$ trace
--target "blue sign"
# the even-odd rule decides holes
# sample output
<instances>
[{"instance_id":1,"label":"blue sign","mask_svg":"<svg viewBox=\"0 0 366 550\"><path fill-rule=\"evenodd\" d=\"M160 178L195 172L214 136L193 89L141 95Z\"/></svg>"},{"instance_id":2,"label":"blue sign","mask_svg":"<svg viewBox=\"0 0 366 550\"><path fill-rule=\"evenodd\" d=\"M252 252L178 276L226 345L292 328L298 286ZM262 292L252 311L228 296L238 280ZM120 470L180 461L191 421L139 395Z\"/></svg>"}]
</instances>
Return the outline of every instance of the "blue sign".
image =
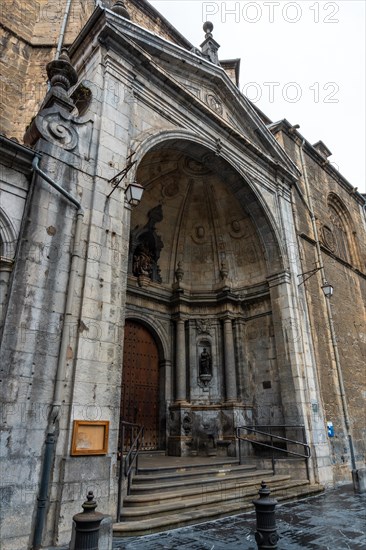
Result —
<instances>
[{"instance_id":1,"label":"blue sign","mask_svg":"<svg viewBox=\"0 0 366 550\"><path fill-rule=\"evenodd\" d=\"M327 427L328 437L334 437L334 427L332 422L327 422Z\"/></svg>"}]
</instances>

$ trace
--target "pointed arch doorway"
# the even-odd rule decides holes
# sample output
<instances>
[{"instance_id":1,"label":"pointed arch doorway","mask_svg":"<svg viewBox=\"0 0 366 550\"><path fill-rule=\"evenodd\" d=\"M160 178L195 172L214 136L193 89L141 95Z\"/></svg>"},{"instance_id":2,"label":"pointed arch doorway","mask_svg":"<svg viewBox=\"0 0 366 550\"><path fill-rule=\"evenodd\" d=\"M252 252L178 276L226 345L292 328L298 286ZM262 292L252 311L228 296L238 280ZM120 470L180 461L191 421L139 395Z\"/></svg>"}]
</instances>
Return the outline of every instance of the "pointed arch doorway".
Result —
<instances>
[{"instance_id":1,"label":"pointed arch doorway","mask_svg":"<svg viewBox=\"0 0 366 550\"><path fill-rule=\"evenodd\" d=\"M155 450L159 449L159 356L158 347L151 333L146 326L133 320L126 320L125 327L123 362L121 406L121 416L122 420L144 426L144 449Z\"/></svg>"}]
</instances>

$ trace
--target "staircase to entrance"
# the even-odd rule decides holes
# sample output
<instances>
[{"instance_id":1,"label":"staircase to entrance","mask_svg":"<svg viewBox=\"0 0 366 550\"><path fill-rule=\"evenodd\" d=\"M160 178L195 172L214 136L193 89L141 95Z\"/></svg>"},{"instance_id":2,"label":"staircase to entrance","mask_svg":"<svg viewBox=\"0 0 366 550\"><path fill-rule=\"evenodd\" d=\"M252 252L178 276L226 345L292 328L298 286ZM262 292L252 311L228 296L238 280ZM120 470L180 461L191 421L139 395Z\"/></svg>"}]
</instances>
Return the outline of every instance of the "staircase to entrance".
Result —
<instances>
[{"instance_id":1,"label":"staircase to entrance","mask_svg":"<svg viewBox=\"0 0 366 550\"><path fill-rule=\"evenodd\" d=\"M130 494L124 497L120 512L120 521L114 525L114 536L137 536L167 530L253 510L252 500L257 497L261 481L265 480L271 491L271 495L279 501L283 501L306 497L323 491L323 486L311 483L306 479L299 479L287 474L274 474L272 469L258 469L255 461L245 464L239 464L239 460L227 458L220 460L216 457L171 457L159 452L141 452L139 459L138 468L130 486Z\"/></svg>"}]
</instances>

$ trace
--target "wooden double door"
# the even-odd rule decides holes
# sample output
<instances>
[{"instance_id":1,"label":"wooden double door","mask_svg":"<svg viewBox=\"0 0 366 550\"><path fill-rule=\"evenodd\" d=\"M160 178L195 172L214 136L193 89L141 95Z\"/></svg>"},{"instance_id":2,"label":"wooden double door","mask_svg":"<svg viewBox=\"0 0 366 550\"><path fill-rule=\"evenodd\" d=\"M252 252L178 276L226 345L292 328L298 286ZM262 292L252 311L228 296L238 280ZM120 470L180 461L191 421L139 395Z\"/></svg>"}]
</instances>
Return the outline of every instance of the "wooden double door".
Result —
<instances>
[{"instance_id":1,"label":"wooden double door","mask_svg":"<svg viewBox=\"0 0 366 550\"><path fill-rule=\"evenodd\" d=\"M124 421L135 423L144 426L144 449L156 450L159 446L159 357L157 345L152 335L145 326L132 320L127 320L125 326L121 405L121 416Z\"/></svg>"}]
</instances>

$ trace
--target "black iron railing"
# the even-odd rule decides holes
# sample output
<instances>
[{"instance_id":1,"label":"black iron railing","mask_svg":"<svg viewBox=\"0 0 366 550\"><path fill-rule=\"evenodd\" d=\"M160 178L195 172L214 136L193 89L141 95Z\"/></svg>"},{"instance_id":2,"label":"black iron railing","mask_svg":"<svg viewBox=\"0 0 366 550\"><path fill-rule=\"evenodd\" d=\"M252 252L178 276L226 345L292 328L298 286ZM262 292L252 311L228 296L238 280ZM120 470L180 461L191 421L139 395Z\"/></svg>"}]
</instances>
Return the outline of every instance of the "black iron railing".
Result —
<instances>
[{"instance_id":1,"label":"black iron railing","mask_svg":"<svg viewBox=\"0 0 366 550\"><path fill-rule=\"evenodd\" d=\"M123 479L127 479L127 495L129 495L131 491L131 487L132 475L138 471L138 465L139 453L143 445L144 427L137 424L121 421L120 426L120 441L118 453L120 460L120 464L118 482L117 517L117 522L119 522L120 518L122 503L122 491Z\"/></svg>"},{"instance_id":2,"label":"black iron railing","mask_svg":"<svg viewBox=\"0 0 366 550\"><path fill-rule=\"evenodd\" d=\"M257 426L245 426L236 428L236 436L239 441L247 441L254 445L270 449L272 463L273 475L275 475L275 451L280 452L287 456L289 455L304 459L306 468L307 479L310 480L309 465L309 459L311 455L310 446L307 444L305 426L301 425L261 425ZM291 430L300 430L302 435L302 441L297 440L277 435L272 431L280 431L286 433ZM288 449L289 444L303 447L303 453ZM241 446L239 442L239 463L242 464L242 459ZM246 435L242 434L242 430L249 433ZM277 446L274 444L278 442ZM283 446L279 446L281 443Z\"/></svg>"}]
</instances>

